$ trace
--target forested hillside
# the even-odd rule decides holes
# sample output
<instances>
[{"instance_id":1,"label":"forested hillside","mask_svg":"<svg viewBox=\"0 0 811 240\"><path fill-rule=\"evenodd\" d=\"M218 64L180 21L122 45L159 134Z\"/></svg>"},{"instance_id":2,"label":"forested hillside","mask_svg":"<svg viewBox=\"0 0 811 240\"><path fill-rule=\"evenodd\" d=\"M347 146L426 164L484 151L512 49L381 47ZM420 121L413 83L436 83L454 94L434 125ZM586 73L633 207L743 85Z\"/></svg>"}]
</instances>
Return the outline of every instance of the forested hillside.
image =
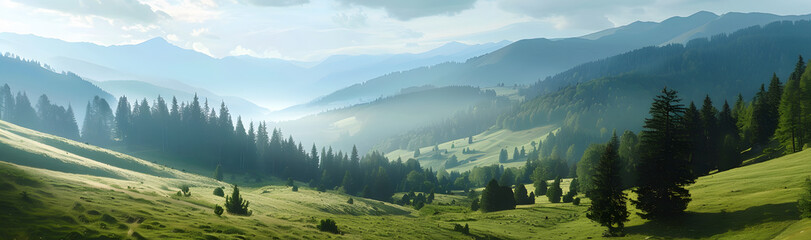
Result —
<instances>
[{"instance_id":1,"label":"forested hillside","mask_svg":"<svg viewBox=\"0 0 811 240\"><path fill-rule=\"evenodd\" d=\"M613 128L619 131L640 129L650 101L662 87L678 89L683 100L700 102L707 94L711 95L717 109L725 100L732 104L740 93L745 99L751 99L760 85L768 82L775 72L780 79L786 79L793 69L799 55L811 54L811 21L792 22L776 22L763 27L756 26L727 35L719 35L709 39L696 39L685 45L674 45L644 48L603 60L581 65L535 85L526 91L526 95L542 95L523 104L515 112L503 115L498 124L502 127L510 129L524 129L556 123L562 124L562 131L568 133L570 141L559 141L555 143L560 152L573 146L581 154L585 149L585 142L603 142ZM546 89L561 89L544 95Z\"/></svg>"},{"instance_id":2,"label":"forested hillside","mask_svg":"<svg viewBox=\"0 0 811 240\"><path fill-rule=\"evenodd\" d=\"M477 87L457 86L436 88L432 86L405 89L398 95L379 99L371 102L325 112L293 121L283 122L276 124L282 129L293 134L302 139L330 145L342 149L350 149L355 143L360 151L367 151L374 145L387 138L399 135L405 132L443 121L460 111L464 111L481 104L505 105L506 98L497 96L493 90L483 90Z\"/></svg>"},{"instance_id":3,"label":"forested hillside","mask_svg":"<svg viewBox=\"0 0 811 240\"><path fill-rule=\"evenodd\" d=\"M556 39L537 38L520 40L491 53L469 59L463 63L452 62L387 74L361 83L346 87L312 102L311 104L328 104L332 102L351 101L391 95L403 88L428 84L439 86L456 85L467 85L485 87L501 84L511 85L520 84L530 84L584 63L597 60L643 47L675 43L684 43L694 38L732 32L750 26L767 24L775 21L809 19L810 15L792 16L781 16L757 13L729 13L719 16L709 12L702 11L686 17L673 17L660 22L634 22L630 24L579 37ZM557 91L560 85L543 89L549 91Z\"/></svg>"},{"instance_id":4,"label":"forested hillside","mask_svg":"<svg viewBox=\"0 0 811 240\"><path fill-rule=\"evenodd\" d=\"M70 72L57 73L50 69L49 66L35 61L22 59L21 57L6 53L0 59L0 86L7 84L13 88L12 94L23 93L34 101L44 94L48 96L51 102L63 106L71 106L75 109L77 118L79 122L83 121L85 112L84 107L93 96L99 96L110 101L114 99L112 95L104 91L95 85Z\"/></svg>"}]
</instances>

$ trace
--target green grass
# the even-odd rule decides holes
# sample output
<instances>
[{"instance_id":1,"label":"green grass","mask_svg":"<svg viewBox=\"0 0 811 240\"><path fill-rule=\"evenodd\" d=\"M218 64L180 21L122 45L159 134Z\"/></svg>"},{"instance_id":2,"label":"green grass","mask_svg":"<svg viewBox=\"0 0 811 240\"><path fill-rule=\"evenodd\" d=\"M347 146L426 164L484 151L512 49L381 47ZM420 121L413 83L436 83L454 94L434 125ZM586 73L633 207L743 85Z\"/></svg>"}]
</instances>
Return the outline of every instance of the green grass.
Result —
<instances>
[{"instance_id":1,"label":"green grass","mask_svg":"<svg viewBox=\"0 0 811 240\"><path fill-rule=\"evenodd\" d=\"M504 129L496 130L489 130L474 136L474 142L468 145L468 138L463 138L454 140L439 144L438 146L441 151L447 151L447 153L443 153L441 158L434 158L433 146L420 148L421 156L417 158L423 167L431 167L435 169L442 169L446 160L452 155L456 155L458 161L466 163L445 170L452 171L466 171L471 169L476 166L486 166L498 163L499 154L501 149L507 149L510 157L512 158L514 147L520 150L523 146L527 152L532 151L531 141L539 142L547 136L550 132L554 131L558 128L554 126L545 126L519 131L513 131ZM403 150L401 149L390 152L386 156L390 159L394 159L401 158L405 160L413 157L414 151ZM519 161L502 164L506 167L516 167L524 165L525 159L519 159ZM463 154L464 148L469 148L474 152L467 154Z\"/></svg>"},{"instance_id":2,"label":"green grass","mask_svg":"<svg viewBox=\"0 0 811 240\"><path fill-rule=\"evenodd\" d=\"M483 238L520 239L575 239L600 238L604 229L584 217L589 201L585 198L580 206L563 203L551 204L541 195L534 205L519 206L514 210L489 213L471 212L465 195L436 194L435 204L427 205L418 211L410 207L344 195L334 191L320 192L302 187L295 193L287 186L273 185L241 188L244 198L251 202L252 216L214 215L212 206L223 203L225 199L212 194L214 187L224 187L227 195L232 190L229 184L153 164L134 157L38 133L0 122L0 145L3 149L0 165L0 227L0 239L221 239L460 239ZM809 239L811 232L811 220L801 220L795 204L805 177L811 175L811 150L703 177L688 189L694 197L684 216L663 222L647 222L633 214L626 227L629 239ZM333 218L344 235L320 232L314 228L320 219ZM191 186L192 197L176 197L177 188L185 183ZM453 224L470 225L471 236L453 231ZM79 170L70 172L54 171L61 167L74 166ZM137 163L150 169L124 168ZM86 169L98 169L114 176L106 176ZM146 174L158 170L169 178ZM95 161L96 155L106 162L118 163L113 165ZM568 190L569 179L563 179L562 188ZM51 139L47 141L34 141L37 137ZM348 197L354 198L354 204L347 204ZM527 185L528 191L533 191L532 185Z\"/></svg>"}]
</instances>

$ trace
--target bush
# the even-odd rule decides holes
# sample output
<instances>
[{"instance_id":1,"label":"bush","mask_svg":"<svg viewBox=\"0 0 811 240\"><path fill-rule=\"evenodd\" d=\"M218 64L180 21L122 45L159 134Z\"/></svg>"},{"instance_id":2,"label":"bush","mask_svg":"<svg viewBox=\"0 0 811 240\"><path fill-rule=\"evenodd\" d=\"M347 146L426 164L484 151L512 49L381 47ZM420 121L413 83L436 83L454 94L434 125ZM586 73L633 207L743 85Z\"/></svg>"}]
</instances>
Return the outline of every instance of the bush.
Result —
<instances>
[{"instance_id":1,"label":"bush","mask_svg":"<svg viewBox=\"0 0 811 240\"><path fill-rule=\"evenodd\" d=\"M213 194L213 195L222 197L224 196L224 192L223 188L219 187L218 187L214 189Z\"/></svg>"},{"instance_id":2,"label":"bush","mask_svg":"<svg viewBox=\"0 0 811 240\"><path fill-rule=\"evenodd\" d=\"M182 194L182 196L189 197L190 197L191 193L190 191L190 187L188 185L184 185L180 187Z\"/></svg>"},{"instance_id":3,"label":"bush","mask_svg":"<svg viewBox=\"0 0 811 240\"><path fill-rule=\"evenodd\" d=\"M574 192L570 191L562 197L562 202L565 203L569 203L573 202L574 196Z\"/></svg>"},{"instance_id":4,"label":"bush","mask_svg":"<svg viewBox=\"0 0 811 240\"><path fill-rule=\"evenodd\" d=\"M214 213L219 216L224 212L224 210L221 206L217 205L215 205L214 209Z\"/></svg>"},{"instance_id":5,"label":"bush","mask_svg":"<svg viewBox=\"0 0 811 240\"><path fill-rule=\"evenodd\" d=\"M31 202L33 199L27 194L28 193L24 191L20 193L21 197L22 200L26 202Z\"/></svg>"},{"instance_id":6,"label":"bush","mask_svg":"<svg viewBox=\"0 0 811 240\"><path fill-rule=\"evenodd\" d=\"M454 231L460 232L464 234L469 234L469 225L467 224L466 223L464 227L459 224L454 224Z\"/></svg>"},{"instance_id":7,"label":"bush","mask_svg":"<svg viewBox=\"0 0 811 240\"><path fill-rule=\"evenodd\" d=\"M581 199L579 197L575 197L572 202L572 204L576 206L579 205L580 205L580 203Z\"/></svg>"},{"instance_id":8,"label":"bush","mask_svg":"<svg viewBox=\"0 0 811 240\"><path fill-rule=\"evenodd\" d=\"M811 178L806 178L804 189L804 190L798 202L798 208L803 218L811 218Z\"/></svg>"},{"instance_id":9,"label":"bush","mask_svg":"<svg viewBox=\"0 0 811 240\"><path fill-rule=\"evenodd\" d=\"M292 178L287 178L287 180L286 185L289 186L293 186L294 184L294 180L293 182Z\"/></svg>"},{"instance_id":10,"label":"bush","mask_svg":"<svg viewBox=\"0 0 811 240\"><path fill-rule=\"evenodd\" d=\"M353 204L354 202L353 198L349 198L347 202L349 204Z\"/></svg>"},{"instance_id":11,"label":"bush","mask_svg":"<svg viewBox=\"0 0 811 240\"><path fill-rule=\"evenodd\" d=\"M340 232L335 221L331 219L324 219L320 221L320 222L317 226L318 231L328 232L332 233L339 234Z\"/></svg>"},{"instance_id":12,"label":"bush","mask_svg":"<svg viewBox=\"0 0 811 240\"><path fill-rule=\"evenodd\" d=\"M292 191L294 192L298 192L298 188L299 190L298 186L294 185L292 187Z\"/></svg>"},{"instance_id":13,"label":"bush","mask_svg":"<svg viewBox=\"0 0 811 240\"><path fill-rule=\"evenodd\" d=\"M472 203L471 204L471 210L474 211L478 211L479 209L479 199L474 199Z\"/></svg>"}]
</instances>

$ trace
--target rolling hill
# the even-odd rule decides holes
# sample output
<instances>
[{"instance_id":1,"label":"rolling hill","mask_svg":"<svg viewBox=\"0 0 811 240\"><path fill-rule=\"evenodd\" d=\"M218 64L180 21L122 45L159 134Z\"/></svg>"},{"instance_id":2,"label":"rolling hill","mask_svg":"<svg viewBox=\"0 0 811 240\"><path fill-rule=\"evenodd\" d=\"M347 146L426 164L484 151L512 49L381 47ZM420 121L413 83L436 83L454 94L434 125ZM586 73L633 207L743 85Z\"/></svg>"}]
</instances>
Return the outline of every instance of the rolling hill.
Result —
<instances>
[{"instance_id":1,"label":"rolling hill","mask_svg":"<svg viewBox=\"0 0 811 240\"><path fill-rule=\"evenodd\" d=\"M284 130L286 134L291 134L306 142L314 142L320 145L331 145L340 149L350 149L356 144L360 152L365 152L383 139L448 118L458 111L465 110L481 102L494 101L501 98L495 91L471 87L458 86L437 88L432 86L403 89L401 94L349 107L332 110L295 120L277 123L273 126Z\"/></svg>"},{"instance_id":2,"label":"rolling hill","mask_svg":"<svg viewBox=\"0 0 811 240\"><path fill-rule=\"evenodd\" d=\"M271 185L255 185L241 188L243 196L251 202L252 216L214 215L212 206L223 203L223 198L211 194L213 188L223 186L230 192L229 184L148 162L122 154L18 127L0 121L0 144L4 149L0 164L0 216L5 224L0 224L0 238L11 239L58 238L73 239L113 239L192 238L215 239L247 238L254 239L318 239L338 237L346 239L387 239L397 236L407 239L437 238L448 239L489 238L514 239L575 239L598 238L604 229L584 217L583 213L589 204L587 199L579 206L563 203L548 203L543 196L533 205L520 206L516 209L489 213L471 212L466 206L469 202L465 196L438 194L436 204L430 204L418 211L378 201L356 198L353 204L346 203L348 196L332 191L320 192L304 188L295 193L285 186ZM689 187L693 198L683 217L662 222L648 222L633 215L626 227L628 239L807 239L811 230L811 220L799 218L796 201L811 164L811 151L807 151L702 177ZM314 226L323 218L334 218L343 234L337 235L317 231ZM453 231L453 224L470 224L471 236ZM178 197L175 193L180 185L190 185L191 197Z\"/></svg>"}]
</instances>

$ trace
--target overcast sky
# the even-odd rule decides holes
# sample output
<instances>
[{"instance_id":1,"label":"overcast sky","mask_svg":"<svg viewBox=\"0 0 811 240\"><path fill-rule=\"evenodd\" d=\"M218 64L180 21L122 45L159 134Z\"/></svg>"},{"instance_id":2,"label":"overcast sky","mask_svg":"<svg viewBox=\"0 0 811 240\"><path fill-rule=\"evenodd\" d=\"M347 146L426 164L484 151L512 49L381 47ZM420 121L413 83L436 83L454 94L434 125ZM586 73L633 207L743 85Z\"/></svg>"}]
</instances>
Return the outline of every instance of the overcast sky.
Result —
<instances>
[{"instance_id":1,"label":"overcast sky","mask_svg":"<svg viewBox=\"0 0 811 240\"><path fill-rule=\"evenodd\" d=\"M217 57L240 55L314 61L336 54L375 54L425 51L451 41L456 41L471 44L542 37L552 38L576 36L611 27L624 25L636 21L660 21L672 16L686 16L701 10L722 14L728 12L765 12L783 15L806 14L811 13L811 0L536 0L81 0L0 0L0 32L31 34L71 41L82 41L105 45L138 43L156 37L163 37L173 44Z\"/></svg>"}]
</instances>

